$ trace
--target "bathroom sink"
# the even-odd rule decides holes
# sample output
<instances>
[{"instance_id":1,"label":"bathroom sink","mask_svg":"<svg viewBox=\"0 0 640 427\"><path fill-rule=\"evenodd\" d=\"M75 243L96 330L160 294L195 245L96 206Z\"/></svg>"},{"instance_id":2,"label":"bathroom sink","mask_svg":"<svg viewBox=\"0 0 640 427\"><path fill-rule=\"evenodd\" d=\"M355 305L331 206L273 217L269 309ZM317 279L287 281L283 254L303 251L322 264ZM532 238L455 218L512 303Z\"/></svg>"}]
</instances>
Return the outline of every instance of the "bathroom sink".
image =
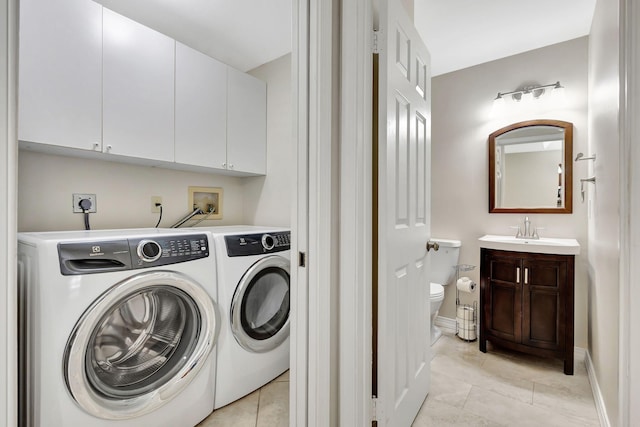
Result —
<instances>
[{"instance_id":1,"label":"bathroom sink","mask_svg":"<svg viewBox=\"0 0 640 427\"><path fill-rule=\"evenodd\" d=\"M515 236L493 235L485 235L478 239L482 248L522 252L567 255L578 255L580 252L580 245L575 239L559 238L550 238L542 237L538 239L530 239L516 238Z\"/></svg>"}]
</instances>

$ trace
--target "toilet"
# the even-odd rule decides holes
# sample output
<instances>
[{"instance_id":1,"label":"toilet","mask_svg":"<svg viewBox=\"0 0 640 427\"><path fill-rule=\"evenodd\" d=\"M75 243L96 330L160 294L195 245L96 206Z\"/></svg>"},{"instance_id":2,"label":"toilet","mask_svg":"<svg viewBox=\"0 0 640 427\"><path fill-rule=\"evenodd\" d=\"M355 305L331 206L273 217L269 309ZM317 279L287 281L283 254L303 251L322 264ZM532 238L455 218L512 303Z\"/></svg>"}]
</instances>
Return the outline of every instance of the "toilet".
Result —
<instances>
[{"instance_id":1,"label":"toilet","mask_svg":"<svg viewBox=\"0 0 640 427\"><path fill-rule=\"evenodd\" d=\"M431 311L430 322L431 328L430 332L431 336L431 345L433 345L441 335L441 331L435 324L436 317L444 299L444 287L454 282L456 275L455 267L458 263L461 244L460 240L439 239L433 237L430 241L439 245L439 250L431 253L430 299L430 307Z\"/></svg>"}]
</instances>

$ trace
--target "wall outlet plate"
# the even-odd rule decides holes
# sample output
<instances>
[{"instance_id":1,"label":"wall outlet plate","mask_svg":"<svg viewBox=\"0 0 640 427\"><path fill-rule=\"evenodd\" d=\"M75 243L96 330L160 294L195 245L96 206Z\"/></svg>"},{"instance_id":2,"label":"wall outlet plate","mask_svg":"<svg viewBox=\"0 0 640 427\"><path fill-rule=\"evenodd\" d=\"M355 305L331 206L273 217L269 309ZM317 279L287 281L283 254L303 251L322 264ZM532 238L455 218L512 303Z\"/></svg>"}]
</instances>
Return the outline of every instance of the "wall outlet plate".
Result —
<instances>
[{"instance_id":1,"label":"wall outlet plate","mask_svg":"<svg viewBox=\"0 0 640 427\"><path fill-rule=\"evenodd\" d=\"M157 204L162 205L162 197L160 196L152 196L151 199L151 213L160 213L160 206L156 206L159 205Z\"/></svg>"},{"instance_id":2,"label":"wall outlet plate","mask_svg":"<svg viewBox=\"0 0 640 427\"><path fill-rule=\"evenodd\" d=\"M84 212L80 206L80 202L82 199L86 199L90 200L92 205L89 210L89 213L93 213L97 212L97 199L96 194L78 193L73 193L72 201L73 213L82 213Z\"/></svg>"}]
</instances>

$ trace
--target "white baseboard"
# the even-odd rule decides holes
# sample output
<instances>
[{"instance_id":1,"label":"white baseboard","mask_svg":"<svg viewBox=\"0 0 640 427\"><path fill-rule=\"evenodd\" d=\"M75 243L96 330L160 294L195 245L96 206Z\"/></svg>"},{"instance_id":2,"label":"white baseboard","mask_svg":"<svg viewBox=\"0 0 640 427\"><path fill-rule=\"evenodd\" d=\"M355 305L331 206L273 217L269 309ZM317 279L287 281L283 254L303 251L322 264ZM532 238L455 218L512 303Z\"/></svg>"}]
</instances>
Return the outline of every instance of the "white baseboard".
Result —
<instances>
[{"instance_id":1,"label":"white baseboard","mask_svg":"<svg viewBox=\"0 0 640 427\"><path fill-rule=\"evenodd\" d=\"M454 334L456 333L457 323L455 319L448 318L439 316L436 316L435 323L435 325L439 327L443 332L446 332Z\"/></svg>"},{"instance_id":2,"label":"white baseboard","mask_svg":"<svg viewBox=\"0 0 640 427\"><path fill-rule=\"evenodd\" d=\"M594 397L596 408L600 421L601 426L606 427L611 427L603 397L601 390L598 383L593 364L592 360L588 351L582 349L585 353L585 365L587 370L589 381L591 385L592 391Z\"/></svg>"}]
</instances>

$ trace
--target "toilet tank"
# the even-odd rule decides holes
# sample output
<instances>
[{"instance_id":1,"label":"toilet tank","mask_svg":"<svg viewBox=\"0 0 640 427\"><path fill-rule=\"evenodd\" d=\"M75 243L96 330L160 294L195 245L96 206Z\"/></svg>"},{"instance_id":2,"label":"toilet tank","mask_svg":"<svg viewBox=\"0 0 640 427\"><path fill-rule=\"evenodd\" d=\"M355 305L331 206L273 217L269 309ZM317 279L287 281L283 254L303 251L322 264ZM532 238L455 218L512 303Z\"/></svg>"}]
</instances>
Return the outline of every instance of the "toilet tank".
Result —
<instances>
[{"instance_id":1,"label":"toilet tank","mask_svg":"<svg viewBox=\"0 0 640 427\"><path fill-rule=\"evenodd\" d=\"M451 284L455 279L455 271L454 267L458 265L461 241L457 240L435 238L431 238L430 241L439 244L439 250L431 252L431 282L443 285Z\"/></svg>"}]
</instances>

